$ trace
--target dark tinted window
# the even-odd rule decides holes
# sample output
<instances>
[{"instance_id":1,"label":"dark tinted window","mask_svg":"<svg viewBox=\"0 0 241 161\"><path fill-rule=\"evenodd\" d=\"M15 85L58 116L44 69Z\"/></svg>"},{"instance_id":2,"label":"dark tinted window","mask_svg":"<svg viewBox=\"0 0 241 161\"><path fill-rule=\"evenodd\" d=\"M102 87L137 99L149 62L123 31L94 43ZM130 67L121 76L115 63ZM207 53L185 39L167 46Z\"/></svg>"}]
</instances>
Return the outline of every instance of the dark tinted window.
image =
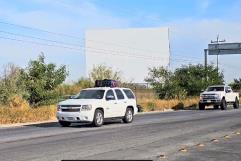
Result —
<instances>
[{"instance_id":1,"label":"dark tinted window","mask_svg":"<svg viewBox=\"0 0 241 161\"><path fill-rule=\"evenodd\" d=\"M224 87L208 87L207 91L224 91Z\"/></svg>"},{"instance_id":2,"label":"dark tinted window","mask_svg":"<svg viewBox=\"0 0 241 161\"><path fill-rule=\"evenodd\" d=\"M75 99L102 99L104 94L105 90L83 90L75 97L73 98Z\"/></svg>"},{"instance_id":3,"label":"dark tinted window","mask_svg":"<svg viewBox=\"0 0 241 161\"><path fill-rule=\"evenodd\" d=\"M126 95L129 99L134 99L135 97L132 92L131 90L125 89L123 90Z\"/></svg>"},{"instance_id":4,"label":"dark tinted window","mask_svg":"<svg viewBox=\"0 0 241 161\"><path fill-rule=\"evenodd\" d=\"M121 90L117 89L115 89L116 95L117 95L117 99L124 99L124 96Z\"/></svg>"},{"instance_id":5,"label":"dark tinted window","mask_svg":"<svg viewBox=\"0 0 241 161\"><path fill-rule=\"evenodd\" d=\"M113 90L108 90L106 94L106 98L109 97L109 98L111 97L113 98L108 100L115 100L115 96Z\"/></svg>"}]
</instances>

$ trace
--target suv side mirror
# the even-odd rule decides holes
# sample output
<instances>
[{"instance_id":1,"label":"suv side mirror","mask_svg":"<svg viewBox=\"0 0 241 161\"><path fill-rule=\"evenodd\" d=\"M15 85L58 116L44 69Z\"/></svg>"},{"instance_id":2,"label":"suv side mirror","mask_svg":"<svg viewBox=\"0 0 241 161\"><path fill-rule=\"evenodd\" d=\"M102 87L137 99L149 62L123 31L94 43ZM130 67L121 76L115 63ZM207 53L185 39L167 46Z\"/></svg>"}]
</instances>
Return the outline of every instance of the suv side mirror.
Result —
<instances>
[{"instance_id":1,"label":"suv side mirror","mask_svg":"<svg viewBox=\"0 0 241 161\"><path fill-rule=\"evenodd\" d=\"M202 89L201 92L204 92L206 90Z\"/></svg>"},{"instance_id":2,"label":"suv side mirror","mask_svg":"<svg viewBox=\"0 0 241 161\"><path fill-rule=\"evenodd\" d=\"M230 93L231 93L231 90L229 89L225 92Z\"/></svg>"},{"instance_id":3,"label":"suv side mirror","mask_svg":"<svg viewBox=\"0 0 241 161\"><path fill-rule=\"evenodd\" d=\"M106 100L114 100L114 96L112 95L107 95L106 98Z\"/></svg>"}]
</instances>

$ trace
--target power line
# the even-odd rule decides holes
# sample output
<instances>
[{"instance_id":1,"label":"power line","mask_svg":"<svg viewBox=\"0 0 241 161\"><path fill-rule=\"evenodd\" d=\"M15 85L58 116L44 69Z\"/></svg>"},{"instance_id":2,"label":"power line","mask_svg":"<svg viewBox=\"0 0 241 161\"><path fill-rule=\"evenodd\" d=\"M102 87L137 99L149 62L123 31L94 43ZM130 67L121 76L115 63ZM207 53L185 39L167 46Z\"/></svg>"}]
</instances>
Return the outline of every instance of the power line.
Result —
<instances>
[{"instance_id":1,"label":"power line","mask_svg":"<svg viewBox=\"0 0 241 161\"><path fill-rule=\"evenodd\" d=\"M0 36L1 39L5 39L15 41L26 43L32 43L30 44L40 45L53 47L57 47L69 49L74 50L80 51L82 49L80 48L74 48L58 45L49 44L36 42L32 41L29 41L18 39L13 38L5 37ZM109 55L120 56L126 56L136 58L148 59L149 60L158 61L160 60L156 58L144 57L140 55L129 55L123 54L119 53L121 54L116 54L104 52L98 51L98 49L86 49L89 50L95 50L94 53L100 53Z\"/></svg>"},{"instance_id":2,"label":"power line","mask_svg":"<svg viewBox=\"0 0 241 161\"><path fill-rule=\"evenodd\" d=\"M0 30L0 32L10 35L19 36L23 37L28 38L36 39L49 42L52 42L64 45L71 46L73 46L71 47L68 47L70 49L74 49L72 48L72 47L91 49L104 51L111 52L125 53L129 55L135 55L133 54L132 54L128 52L119 51L113 50L109 50L105 49L95 48L88 46L79 45L79 44L66 43L62 41L60 41L45 39L41 38L27 35L23 34L18 34L10 32ZM152 57L154 59L158 59L165 58L167 57L153 56ZM135 56L151 57L150 56L144 55L142 55L138 54L138 55ZM37 43L39 42L29 41L31 43ZM40 45L45 45L44 43L40 43ZM63 46L57 45L53 45L56 46L61 47ZM46 46L54 46L52 45L46 44L48 45ZM20 40L23 41L25 40ZM68 48L66 47L64 47L66 48ZM74 48L75 49L77 48Z\"/></svg>"},{"instance_id":3,"label":"power line","mask_svg":"<svg viewBox=\"0 0 241 161\"><path fill-rule=\"evenodd\" d=\"M86 50L91 50L93 51L92 54L96 53L101 54L117 56L125 56L132 58L138 58L142 59L155 61L159 62L161 59L154 58L148 57L144 57L140 55L129 55L118 53L114 53L110 52L112 53L98 51L98 49L92 49L94 48L90 49L92 48ZM24 43L29 43L37 45L41 45L53 47L57 47L69 49L79 51L82 49L80 48L74 48L58 45L49 44L36 42L32 41L28 41L19 39L12 38L0 36L1 39L5 39L9 40L16 41ZM177 61L182 62L189 61L191 60L185 59L170 59L173 61Z\"/></svg>"},{"instance_id":4,"label":"power line","mask_svg":"<svg viewBox=\"0 0 241 161\"><path fill-rule=\"evenodd\" d=\"M1 21L0 22L2 24L13 26L27 29L32 30L39 31L55 35L60 36L68 37L71 38L81 40L83 39L80 37L67 34L59 33L46 30L38 28L31 27L17 24L7 22Z\"/></svg>"},{"instance_id":5,"label":"power line","mask_svg":"<svg viewBox=\"0 0 241 161\"><path fill-rule=\"evenodd\" d=\"M51 42L61 44L73 46L80 46L78 44L68 43L66 42L53 40L41 38L33 36L22 34L14 33L6 31L0 30L1 33L6 33L4 34L19 36L28 38L37 39L39 40Z\"/></svg>"},{"instance_id":6,"label":"power line","mask_svg":"<svg viewBox=\"0 0 241 161\"><path fill-rule=\"evenodd\" d=\"M110 44L111 46L128 47L130 49L132 49L140 51L145 51L153 53L160 53L160 51L156 51L148 49L142 49L133 47L118 43L108 42L99 41L87 39L83 39L83 38L67 34L54 32L38 28L31 27L17 24L6 22L0 21L0 23L12 26L14 26L27 29L40 31L43 32L60 36L68 37L76 39L83 41L90 41L98 43L106 44ZM45 39L37 37L21 34L12 33L5 31L0 31L7 34L11 34L13 35L26 37L36 39L50 42L57 43L64 45L72 46L76 47L80 47L80 45L71 43L65 43L67 42L53 40ZM112 49L112 52L123 52L121 51L113 51ZM98 49L101 50L106 50L104 49ZM179 55L174 55L177 56ZM201 58L196 58L199 59ZM182 56L181 54L180 56Z\"/></svg>"},{"instance_id":7,"label":"power line","mask_svg":"<svg viewBox=\"0 0 241 161\"><path fill-rule=\"evenodd\" d=\"M68 37L76 39L83 41L92 41L98 43L107 44L111 44L113 47L113 45L116 46L128 47L128 48L137 50L142 51L146 51L154 53L155 51L155 53L159 53L161 52L147 49L142 49L131 47L126 45L120 44L109 42L98 41L94 40L84 39L80 37L75 36L67 34L54 32L37 28L21 25L7 22L6 22L0 21L1 24L5 24L7 25L19 27L32 30L35 30L47 33L56 35L61 36ZM31 36L20 34L15 34L16 35L26 36L24 37L28 36L29 38L31 37L35 39L44 40L44 39ZM64 43L62 42L51 40L45 39L46 41L50 41L58 43ZM9 34L13 34L13 33L8 32ZM5 31L1 31L6 33L8 33Z\"/></svg>"}]
</instances>

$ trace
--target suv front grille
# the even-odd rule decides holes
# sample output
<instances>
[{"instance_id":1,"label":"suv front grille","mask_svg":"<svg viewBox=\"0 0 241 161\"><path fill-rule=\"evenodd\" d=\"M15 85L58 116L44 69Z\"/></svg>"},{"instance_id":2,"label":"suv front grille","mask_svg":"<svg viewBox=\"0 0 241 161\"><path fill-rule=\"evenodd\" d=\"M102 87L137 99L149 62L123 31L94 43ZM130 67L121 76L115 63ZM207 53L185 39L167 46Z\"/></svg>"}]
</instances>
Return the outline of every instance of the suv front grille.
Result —
<instances>
[{"instance_id":1,"label":"suv front grille","mask_svg":"<svg viewBox=\"0 0 241 161\"><path fill-rule=\"evenodd\" d=\"M61 105L61 107L81 107L81 105Z\"/></svg>"},{"instance_id":2,"label":"suv front grille","mask_svg":"<svg viewBox=\"0 0 241 161\"><path fill-rule=\"evenodd\" d=\"M67 109L61 109L63 113L64 112L80 112L80 108L71 108Z\"/></svg>"}]
</instances>

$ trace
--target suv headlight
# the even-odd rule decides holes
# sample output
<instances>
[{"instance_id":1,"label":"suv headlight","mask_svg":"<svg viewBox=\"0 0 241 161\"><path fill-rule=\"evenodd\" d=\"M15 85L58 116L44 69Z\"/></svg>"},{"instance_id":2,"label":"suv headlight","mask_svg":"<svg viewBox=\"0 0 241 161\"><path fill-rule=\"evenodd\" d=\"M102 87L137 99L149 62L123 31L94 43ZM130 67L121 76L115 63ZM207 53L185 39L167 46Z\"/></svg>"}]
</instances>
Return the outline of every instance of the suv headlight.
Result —
<instances>
[{"instance_id":1,"label":"suv headlight","mask_svg":"<svg viewBox=\"0 0 241 161\"><path fill-rule=\"evenodd\" d=\"M88 111L92 109L92 105L82 105L81 110L84 111Z\"/></svg>"},{"instance_id":2,"label":"suv headlight","mask_svg":"<svg viewBox=\"0 0 241 161\"><path fill-rule=\"evenodd\" d=\"M220 99L220 95L219 94L215 94L215 98Z\"/></svg>"},{"instance_id":3,"label":"suv headlight","mask_svg":"<svg viewBox=\"0 0 241 161\"><path fill-rule=\"evenodd\" d=\"M200 100L204 99L203 98L203 95L200 95Z\"/></svg>"}]
</instances>

